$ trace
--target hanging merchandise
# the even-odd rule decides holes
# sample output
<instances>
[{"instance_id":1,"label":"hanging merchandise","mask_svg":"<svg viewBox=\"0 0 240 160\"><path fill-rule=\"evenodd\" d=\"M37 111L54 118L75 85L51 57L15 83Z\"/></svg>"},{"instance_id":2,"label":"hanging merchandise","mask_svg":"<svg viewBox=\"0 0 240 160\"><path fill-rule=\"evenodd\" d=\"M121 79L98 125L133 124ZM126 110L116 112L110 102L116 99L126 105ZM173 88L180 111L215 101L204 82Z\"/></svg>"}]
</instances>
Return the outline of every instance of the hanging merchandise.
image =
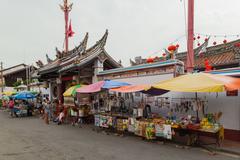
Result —
<instances>
[{"instance_id":1,"label":"hanging merchandise","mask_svg":"<svg viewBox=\"0 0 240 160\"><path fill-rule=\"evenodd\" d=\"M137 117L143 117L143 108L138 108L137 110L138 112Z\"/></svg>"}]
</instances>

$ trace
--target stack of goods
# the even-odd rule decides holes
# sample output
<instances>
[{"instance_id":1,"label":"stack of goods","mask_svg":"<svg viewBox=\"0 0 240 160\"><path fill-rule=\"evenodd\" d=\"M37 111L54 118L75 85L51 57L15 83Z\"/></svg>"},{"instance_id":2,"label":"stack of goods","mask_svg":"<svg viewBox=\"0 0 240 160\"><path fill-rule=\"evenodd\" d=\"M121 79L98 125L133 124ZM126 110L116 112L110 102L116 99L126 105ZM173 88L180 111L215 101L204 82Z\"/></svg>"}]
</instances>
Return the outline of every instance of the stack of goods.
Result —
<instances>
[{"instance_id":1,"label":"stack of goods","mask_svg":"<svg viewBox=\"0 0 240 160\"><path fill-rule=\"evenodd\" d=\"M134 133L135 131L135 127L136 119L132 118L128 118L128 131Z\"/></svg>"},{"instance_id":2,"label":"stack of goods","mask_svg":"<svg viewBox=\"0 0 240 160\"><path fill-rule=\"evenodd\" d=\"M140 135L140 121L136 120L135 123L134 127L135 129L135 133L134 131L135 135L141 136Z\"/></svg>"},{"instance_id":3,"label":"stack of goods","mask_svg":"<svg viewBox=\"0 0 240 160\"><path fill-rule=\"evenodd\" d=\"M217 123L222 115L222 112L217 112L219 113L212 114L208 114L204 117L206 118L203 118L200 124L201 125L201 129L208 131L217 131L221 128L219 123Z\"/></svg>"},{"instance_id":4,"label":"stack of goods","mask_svg":"<svg viewBox=\"0 0 240 160\"><path fill-rule=\"evenodd\" d=\"M101 115L100 118L100 127L106 128L110 127L108 125L108 116Z\"/></svg>"},{"instance_id":5,"label":"stack of goods","mask_svg":"<svg viewBox=\"0 0 240 160\"><path fill-rule=\"evenodd\" d=\"M123 131L127 131L128 129L128 119L123 119Z\"/></svg>"},{"instance_id":6,"label":"stack of goods","mask_svg":"<svg viewBox=\"0 0 240 160\"><path fill-rule=\"evenodd\" d=\"M113 125L113 117L109 116L107 116L107 125L110 127L114 126Z\"/></svg>"},{"instance_id":7,"label":"stack of goods","mask_svg":"<svg viewBox=\"0 0 240 160\"><path fill-rule=\"evenodd\" d=\"M117 118L117 130L120 131L124 131L128 129L128 119L123 119L119 118L118 120Z\"/></svg>"},{"instance_id":8,"label":"stack of goods","mask_svg":"<svg viewBox=\"0 0 240 160\"><path fill-rule=\"evenodd\" d=\"M155 118L153 121L153 122L155 125L155 133L156 137L162 137L168 139L172 139L172 126L176 126L178 124L173 123L170 121L166 120L162 118Z\"/></svg>"},{"instance_id":9,"label":"stack of goods","mask_svg":"<svg viewBox=\"0 0 240 160\"><path fill-rule=\"evenodd\" d=\"M145 129L146 131L146 125L147 125L145 121L140 121L139 124L139 136L145 137L145 132L146 134Z\"/></svg>"},{"instance_id":10,"label":"stack of goods","mask_svg":"<svg viewBox=\"0 0 240 160\"><path fill-rule=\"evenodd\" d=\"M157 137L164 137L163 131L164 129L163 125L165 124L165 119L157 118L156 117L153 121L153 122L155 125L155 133Z\"/></svg>"},{"instance_id":11,"label":"stack of goods","mask_svg":"<svg viewBox=\"0 0 240 160\"><path fill-rule=\"evenodd\" d=\"M212 130L214 127L213 123L210 122L208 118L203 118L200 123L202 129L205 130Z\"/></svg>"},{"instance_id":12,"label":"stack of goods","mask_svg":"<svg viewBox=\"0 0 240 160\"><path fill-rule=\"evenodd\" d=\"M155 139L155 126L153 122L148 122L146 126L145 134L145 138L149 140L154 139Z\"/></svg>"},{"instance_id":13,"label":"stack of goods","mask_svg":"<svg viewBox=\"0 0 240 160\"><path fill-rule=\"evenodd\" d=\"M95 122L95 126L99 127L100 125L100 115L96 115L94 116Z\"/></svg>"}]
</instances>

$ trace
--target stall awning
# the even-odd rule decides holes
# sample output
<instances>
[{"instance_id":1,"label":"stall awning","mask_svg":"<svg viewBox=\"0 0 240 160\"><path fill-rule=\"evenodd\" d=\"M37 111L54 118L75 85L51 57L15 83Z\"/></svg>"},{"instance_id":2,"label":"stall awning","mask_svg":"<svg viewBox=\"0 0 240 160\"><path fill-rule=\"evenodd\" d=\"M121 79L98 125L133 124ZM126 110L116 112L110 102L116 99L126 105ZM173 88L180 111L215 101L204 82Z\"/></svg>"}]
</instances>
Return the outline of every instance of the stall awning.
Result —
<instances>
[{"instance_id":1,"label":"stall awning","mask_svg":"<svg viewBox=\"0 0 240 160\"><path fill-rule=\"evenodd\" d=\"M196 73L194 74L189 74L181 76L168 80L160 82L152 86L153 88L169 90L173 91L186 92L218 92L229 91L233 90L240 89L240 79L238 78L234 78L227 76L218 75L214 75L206 73Z\"/></svg>"},{"instance_id":2,"label":"stall awning","mask_svg":"<svg viewBox=\"0 0 240 160\"><path fill-rule=\"evenodd\" d=\"M63 94L64 97L68 97L75 96L76 92L77 89L82 87L85 85L79 84L74 86L73 86L67 89Z\"/></svg>"},{"instance_id":3,"label":"stall awning","mask_svg":"<svg viewBox=\"0 0 240 160\"><path fill-rule=\"evenodd\" d=\"M122 86L126 86L130 85L130 84L123 82L114 81L110 80L106 80L104 81L100 81L96 83L89 85L83 87L78 89L77 90L78 93L93 93L101 91L102 89L106 89L117 88Z\"/></svg>"},{"instance_id":4,"label":"stall awning","mask_svg":"<svg viewBox=\"0 0 240 160\"><path fill-rule=\"evenodd\" d=\"M149 85L131 85L129 86L125 86L117 88L112 89L109 91L112 91L124 93L140 92L141 92L145 94L156 95L161 95L166 93L170 91L162 89L151 88L151 86Z\"/></svg>"},{"instance_id":5,"label":"stall awning","mask_svg":"<svg viewBox=\"0 0 240 160\"><path fill-rule=\"evenodd\" d=\"M125 93L135 92L139 92L145 90L145 88L147 88L151 86L149 85L132 85L128 86L124 86L117 88L111 89L110 91L120 92Z\"/></svg>"}]
</instances>

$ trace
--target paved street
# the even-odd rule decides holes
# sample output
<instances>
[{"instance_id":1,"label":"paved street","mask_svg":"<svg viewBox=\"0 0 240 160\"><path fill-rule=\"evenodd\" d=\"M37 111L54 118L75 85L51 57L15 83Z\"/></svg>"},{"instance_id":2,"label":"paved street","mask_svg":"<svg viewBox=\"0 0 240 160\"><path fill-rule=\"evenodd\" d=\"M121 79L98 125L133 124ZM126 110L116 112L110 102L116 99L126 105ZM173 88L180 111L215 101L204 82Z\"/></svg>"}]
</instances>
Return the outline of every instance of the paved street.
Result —
<instances>
[{"instance_id":1,"label":"paved street","mask_svg":"<svg viewBox=\"0 0 240 160\"><path fill-rule=\"evenodd\" d=\"M194 160L224 160L237 159L237 158L220 155L211 156L206 152L204 152L200 149L185 149L177 148L173 145L168 144L166 145L147 142L143 141L136 137L120 137L113 135L108 135L92 131L91 127L86 127L80 128L67 125L58 126L54 124L46 125L44 124L42 119L31 117L33 118L9 118L6 112L0 110L0 125L1 129L0 134L0 160L161 160L185 160L189 159Z\"/></svg>"}]
</instances>

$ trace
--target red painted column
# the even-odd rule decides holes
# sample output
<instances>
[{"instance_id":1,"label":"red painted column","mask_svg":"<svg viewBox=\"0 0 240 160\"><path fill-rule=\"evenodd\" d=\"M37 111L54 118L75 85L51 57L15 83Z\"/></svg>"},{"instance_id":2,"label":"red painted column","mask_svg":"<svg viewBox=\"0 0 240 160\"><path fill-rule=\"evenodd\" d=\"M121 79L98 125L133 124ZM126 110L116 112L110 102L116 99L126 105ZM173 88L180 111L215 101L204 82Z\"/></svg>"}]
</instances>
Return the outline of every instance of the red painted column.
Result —
<instances>
[{"instance_id":1,"label":"red painted column","mask_svg":"<svg viewBox=\"0 0 240 160\"><path fill-rule=\"evenodd\" d=\"M193 41L194 35L194 0L188 0L188 32L187 49L187 72L193 72L194 66L194 54L193 43L194 39Z\"/></svg>"}]
</instances>

